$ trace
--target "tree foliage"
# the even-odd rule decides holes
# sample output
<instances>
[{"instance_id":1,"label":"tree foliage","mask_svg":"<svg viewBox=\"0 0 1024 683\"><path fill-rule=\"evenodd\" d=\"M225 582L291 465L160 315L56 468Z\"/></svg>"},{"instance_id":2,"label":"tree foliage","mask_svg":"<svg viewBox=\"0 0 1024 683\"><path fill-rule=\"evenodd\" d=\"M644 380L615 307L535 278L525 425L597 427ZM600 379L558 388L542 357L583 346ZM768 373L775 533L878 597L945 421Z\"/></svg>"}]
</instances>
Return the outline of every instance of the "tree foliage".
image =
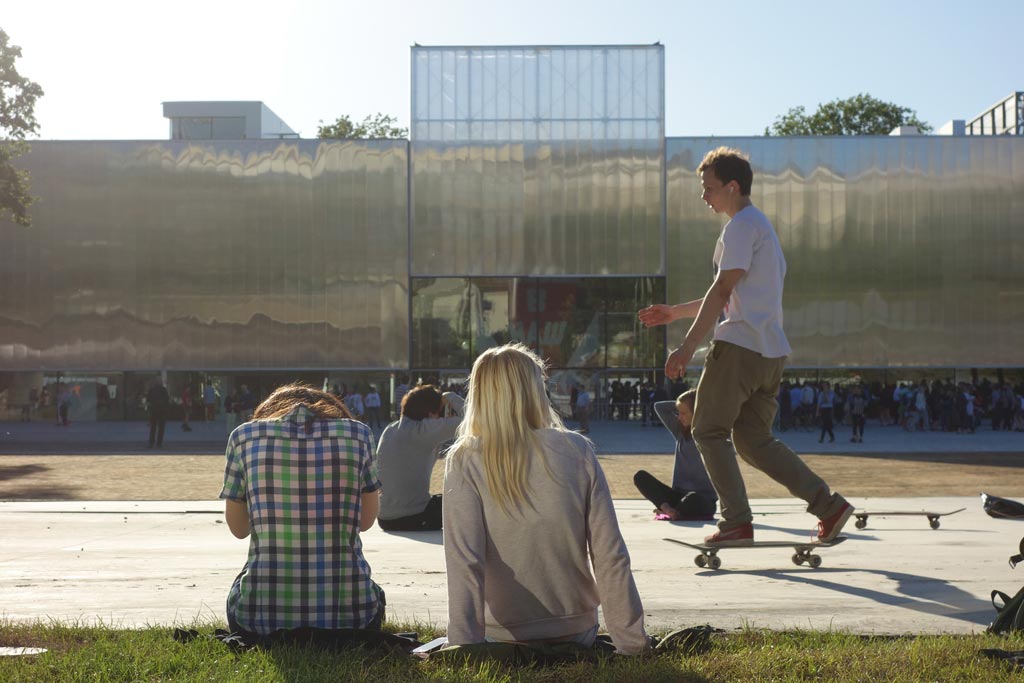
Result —
<instances>
[{"instance_id":1,"label":"tree foliage","mask_svg":"<svg viewBox=\"0 0 1024 683\"><path fill-rule=\"evenodd\" d=\"M931 126L917 118L916 112L909 108L882 101L862 92L850 98L833 100L819 105L816 111L808 115L803 106L791 108L787 113L776 118L775 122L765 130L765 135L785 136L846 135L887 135L898 126L916 126L921 133L931 132Z\"/></svg>"},{"instance_id":2,"label":"tree foliage","mask_svg":"<svg viewBox=\"0 0 1024 683\"><path fill-rule=\"evenodd\" d=\"M34 199L29 192L29 173L13 166L13 160L27 151L28 147L25 137L36 132L39 127L34 114L35 101L44 94L41 87L18 73L15 62L21 55L21 48L10 44L8 35L0 28L0 219L8 217L18 224L26 226L32 224L28 209Z\"/></svg>"},{"instance_id":3,"label":"tree foliage","mask_svg":"<svg viewBox=\"0 0 1024 683\"><path fill-rule=\"evenodd\" d=\"M393 139L404 138L408 136L408 128L397 127L398 119L381 113L366 116L359 124L354 124L348 115L341 116L333 123L325 125L323 121L319 122L317 137L323 139L333 139L356 138L362 139L373 138L384 138Z\"/></svg>"}]
</instances>

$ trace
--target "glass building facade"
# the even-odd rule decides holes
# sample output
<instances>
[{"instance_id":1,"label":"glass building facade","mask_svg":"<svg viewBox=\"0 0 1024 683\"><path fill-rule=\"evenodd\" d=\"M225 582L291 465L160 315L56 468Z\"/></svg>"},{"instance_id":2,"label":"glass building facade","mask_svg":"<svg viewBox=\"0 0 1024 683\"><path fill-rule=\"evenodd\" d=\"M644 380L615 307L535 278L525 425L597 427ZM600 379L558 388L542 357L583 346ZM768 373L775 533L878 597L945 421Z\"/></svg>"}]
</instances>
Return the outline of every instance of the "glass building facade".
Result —
<instances>
[{"instance_id":1,"label":"glass building facade","mask_svg":"<svg viewBox=\"0 0 1024 683\"><path fill-rule=\"evenodd\" d=\"M145 385L163 373L172 388L214 383L222 394L244 382L261 393L286 380L390 387L404 375L440 379L465 377L477 353L512 339L534 347L553 366L553 394L561 400L572 383L653 377L686 328L645 330L635 312L650 303L698 298L712 281L711 256L722 222L703 205L695 169L708 149L733 145L750 154L755 172L753 197L778 230L789 263L784 307L794 369L827 374L854 368L920 373L951 368L1024 368L1024 141L1018 137L666 138L664 134L664 57L661 45L593 47L413 47L411 140L37 142L18 163L32 173L33 227L0 223L0 414L30 389L73 378L85 387L80 419L138 418Z\"/></svg>"}]
</instances>

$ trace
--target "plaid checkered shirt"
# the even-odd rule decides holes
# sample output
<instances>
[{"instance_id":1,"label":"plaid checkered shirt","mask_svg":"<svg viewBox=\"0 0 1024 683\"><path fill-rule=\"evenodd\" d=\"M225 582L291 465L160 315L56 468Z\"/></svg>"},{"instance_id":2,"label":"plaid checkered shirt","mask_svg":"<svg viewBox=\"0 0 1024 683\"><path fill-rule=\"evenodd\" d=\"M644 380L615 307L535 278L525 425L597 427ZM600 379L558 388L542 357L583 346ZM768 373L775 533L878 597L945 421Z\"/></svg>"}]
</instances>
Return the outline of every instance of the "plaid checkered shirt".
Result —
<instances>
[{"instance_id":1,"label":"plaid checkered shirt","mask_svg":"<svg viewBox=\"0 0 1024 683\"><path fill-rule=\"evenodd\" d=\"M250 545L246 567L228 594L228 610L245 630L265 634L281 629L305 626L329 629L366 627L378 611L378 597L369 566L363 557L359 529L361 494L379 490L373 434L365 424L350 420L319 420L302 404L282 418L248 422L235 429L228 440L224 486L220 498L247 502L250 516Z\"/></svg>"}]
</instances>

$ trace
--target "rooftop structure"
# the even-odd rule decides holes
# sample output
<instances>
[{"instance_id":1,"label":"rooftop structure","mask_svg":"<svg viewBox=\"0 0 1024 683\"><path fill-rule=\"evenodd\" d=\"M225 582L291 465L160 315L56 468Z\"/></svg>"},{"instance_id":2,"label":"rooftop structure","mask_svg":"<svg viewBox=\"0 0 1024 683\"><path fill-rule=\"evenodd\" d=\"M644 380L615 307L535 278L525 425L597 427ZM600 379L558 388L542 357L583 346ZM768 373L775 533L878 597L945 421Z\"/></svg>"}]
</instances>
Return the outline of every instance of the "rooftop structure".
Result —
<instances>
[{"instance_id":1,"label":"rooftop structure","mask_svg":"<svg viewBox=\"0 0 1024 683\"><path fill-rule=\"evenodd\" d=\"M170 120L170 140L227 140L299 138L298 134L261 101L177 101L163 103L163 115Z\"/></svg>"}]
</instances>

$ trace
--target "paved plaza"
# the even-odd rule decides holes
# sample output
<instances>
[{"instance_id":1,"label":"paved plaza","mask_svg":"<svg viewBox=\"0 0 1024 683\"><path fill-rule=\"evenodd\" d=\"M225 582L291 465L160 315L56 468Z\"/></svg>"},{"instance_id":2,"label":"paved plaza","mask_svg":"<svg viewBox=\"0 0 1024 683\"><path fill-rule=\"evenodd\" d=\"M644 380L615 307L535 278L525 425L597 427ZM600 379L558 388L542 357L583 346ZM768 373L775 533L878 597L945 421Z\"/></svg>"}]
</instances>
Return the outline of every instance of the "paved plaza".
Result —
<instances>
[{"instance_id":1,"label":"paved plaza","mask_svg":"<svg viewBox=\"0 0 1024 683\"><path fill-rule=\"evenodd\" d=\"M968 633L982 631L994 614L987 595L995 587L1012 594L1024 581L1024 574L1007 566L1024 528L1024 523L988 518L975 495L961 498L856 500L856 505L878 510L968 510L943 519L941 529L931 530L923 517L871 518L863 531L849 524L846 543L820 551L821 568L793 565L788 548L722 550L720 570L700 569L692 562L697 552L663 541L664 536L693 541L710 532L712 524L654 522L646 501L616 501L616 509L650 627L655 632L704 622L728 629L748 625L771 628L843 629L861 633ZM113 626L184 624L223 619L226 591L246 558L247 542L233 538L222 521L221 502L171 502L37 503L0 503L0 583L4 588L3 617L14 620L100 621ZM443 625L446 621L446 581L441 532L385 533L376 526L362 537L375 580L387 591L389 618ZM758 540L801 540L809 538L815 520L793 500L765 499L753 501Z\"/></svg>"},{"instance_id":2,"label":"paved plaza","mask_svg":"<svg viewBox=\"0 0 1024 683\"><path fill-rule=\"evenodd\" d=\"M1024 581L1024 570L1013 571L1006 563L1024 532L1024 523L989 518L982 510L977 490L953 497L851 498L856 507L871 510L967 510L943 519L940 530L932 530L924 517L872 517L867 528L846 527L847 542L819 552L824 563L817 569L792 564L790 548L722 550L720 571L695 567L695 551L663 541L667 537L694 542L711 531L712 524L653 522L649 503L637 500L616 500L616 510L652 631L707 622L727 629L748 625L774 628L846 629L858 633L966 633L982 631L994 614L988 596L994 587L1012 594ZM227 589L244 562L248 542L234 539L222 521L222 502L208 501L0 502L0 583L3 587L2 617L14 620L101 621L110 625L184 624L222 619ZM376 527L363 535L365 551L376 579L388 593L390 619L446 623L446 585L441 532L389 534ZM974 435L905 432L892 427L870 429L864 444L849 444L848 429L838 430L836 444L818 444L816 434L789 432L781 436L799 452L960 452L1024 453L1024 435L983 429ZM140 423L107 423L57 426L3 424L5 453L37 450L135 452L146 431ZM816 522L794 498L753 500L758 540L807 540ZM665 430L624 423L595 423L592 435L600 453L671 453L672 443ZM169 432L167 447L181 453L183 444L216 455L222 448L225 424L196 424L192 433ZM994 480L995 494L1022 497L1024 492L1000 490Z\"/></svg>"}]
</instances>

